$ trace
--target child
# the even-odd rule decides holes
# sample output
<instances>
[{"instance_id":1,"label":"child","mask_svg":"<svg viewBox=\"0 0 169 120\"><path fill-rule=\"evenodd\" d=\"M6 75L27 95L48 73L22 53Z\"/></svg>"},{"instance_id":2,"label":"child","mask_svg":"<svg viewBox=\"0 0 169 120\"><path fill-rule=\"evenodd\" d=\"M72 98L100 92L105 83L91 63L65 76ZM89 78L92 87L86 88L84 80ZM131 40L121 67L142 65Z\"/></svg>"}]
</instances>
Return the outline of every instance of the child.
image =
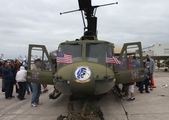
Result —
<instances>
[{"instance_id":1,"label":"child","mask_svg":"<svg viewBox=\"0 0 169 120\"><path fill-rule=\"evenodd\" d=\"M129 93L129 97L131 97L127 100L130 101L135 100L134 93L134 88L135 82L130 82L129 85L128 91Z\"/></svg>"},{"instance_id":2,"label":"child","mask_svg":"<svg viewBox=\"0 0 169 120\"><path fill-rule=\"evenodd\" d=\"M128 101L133 100L135 100L134 95L134 88L135 82L129 82L131 83L127 83L129 84L128 89L128 94L130 97L128 100ZM134 68L133 65L133 61L132 56L129 56L129 62L128 63L129 69L133 69Z\"/></svg>"}]
</instances>

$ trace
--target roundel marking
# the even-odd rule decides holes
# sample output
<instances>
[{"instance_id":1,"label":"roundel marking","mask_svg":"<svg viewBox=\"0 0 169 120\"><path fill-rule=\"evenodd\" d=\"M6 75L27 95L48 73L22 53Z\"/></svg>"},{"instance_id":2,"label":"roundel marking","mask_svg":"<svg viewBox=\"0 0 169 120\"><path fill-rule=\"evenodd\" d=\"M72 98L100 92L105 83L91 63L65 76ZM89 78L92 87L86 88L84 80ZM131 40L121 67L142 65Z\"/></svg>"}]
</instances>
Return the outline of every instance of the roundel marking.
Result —
<instances>
[{"instance_id":1,"label":"roundel marking","mask_svg":"<svg viewBox=\"0 0 169 120\"><path fill-rule=\"evenodd\" d=\"M91 75L91 71L88 67L84 66L80 66L82 67L77 67L76 72L75 70L75 75L76 79L78 79L80 81L84 81L89 79Z\"/></svg>"}]
</instances>

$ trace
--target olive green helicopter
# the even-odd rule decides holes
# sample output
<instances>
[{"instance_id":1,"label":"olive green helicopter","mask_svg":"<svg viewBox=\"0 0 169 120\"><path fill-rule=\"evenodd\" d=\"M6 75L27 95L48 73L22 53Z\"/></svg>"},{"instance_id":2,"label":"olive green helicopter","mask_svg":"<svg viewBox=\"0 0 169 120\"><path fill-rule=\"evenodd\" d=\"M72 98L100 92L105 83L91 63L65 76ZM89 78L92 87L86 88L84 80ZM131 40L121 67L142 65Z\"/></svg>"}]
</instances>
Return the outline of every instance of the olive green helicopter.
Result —
<instances>
[{"instance_id":1,"label":"olive green helicopter","mask_svg":"<svg viewBox=\"0 0 169 120\"><path fill-rule=\"evenodd\" d=\"M75 12L76 11L80 11L82 15L84 27L84 35L79 39L63 42L59 44L58 49L52 52L48 53L45 45L41 45L29 44L28 53L28 66L27 70L28 72L27 77L27 81L36 83L53 85L59 91L59 95L56 98L61 94L65 94L69 95L74 98L87 97L98 96L107 93L113 89L120 97L121 95L121 88L118 86L125 83L142 81L144 78L143 62L141 42L124 43L123 47L120 49L120 53L116 51L116 47L113 43L103 40L98 40L97 35L97 22L96 11L98 7L113 5L119 3L112 3L100 5L92 6L91 4L91 0L78 0L79 5L79 9L71 11L60 13L61 15L67 13ZM37 55L41 56L41 71L31 70L31 67L33 63L32 55ZM130 58L134 56L139 58L138 60L139 64L138 68L132 61L133 67L129 67L130 59ZM111 37L109 41L113 40Z\"/></svg>"}]
</instances>

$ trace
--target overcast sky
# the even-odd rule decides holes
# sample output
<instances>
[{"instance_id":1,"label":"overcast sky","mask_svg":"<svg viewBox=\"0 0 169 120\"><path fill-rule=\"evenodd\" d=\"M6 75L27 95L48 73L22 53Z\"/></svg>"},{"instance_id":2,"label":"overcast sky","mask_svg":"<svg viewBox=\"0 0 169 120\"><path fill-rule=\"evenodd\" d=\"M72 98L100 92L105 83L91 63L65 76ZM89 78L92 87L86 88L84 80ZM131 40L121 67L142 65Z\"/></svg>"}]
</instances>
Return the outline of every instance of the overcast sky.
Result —
<instances>
[{"instance_id":1,"label":"overcast sky","mask_svg":"<svg viewBox=\"0 0 169 120\"><path fill-rule=\"evenodd\" d=\"M16 58L21 55L24 56L28 54L28 48L29 44L37 44L46 45L48 52L52 51L57 49L59 43L64 42L67 40L74 40L81 37L83 33L83 25L81 16L80 12L76 12L68 14L60 15L60 11L61 12L78 9L78 0L0 0L0 53L3 53L5 59L12 58ZM136 42L141 41L143 47L150 46L157 43L163 44L168 43L169 35L169 0L92 0L92 5L98 5L115 2L119 4L103 7L97 9L96 17L98 18L98 24L97 28L98 32L98 38L101 40L105 40L113 43L119 46L123 46L123 43L132 42Z\"/></svg>"}]
</instances>

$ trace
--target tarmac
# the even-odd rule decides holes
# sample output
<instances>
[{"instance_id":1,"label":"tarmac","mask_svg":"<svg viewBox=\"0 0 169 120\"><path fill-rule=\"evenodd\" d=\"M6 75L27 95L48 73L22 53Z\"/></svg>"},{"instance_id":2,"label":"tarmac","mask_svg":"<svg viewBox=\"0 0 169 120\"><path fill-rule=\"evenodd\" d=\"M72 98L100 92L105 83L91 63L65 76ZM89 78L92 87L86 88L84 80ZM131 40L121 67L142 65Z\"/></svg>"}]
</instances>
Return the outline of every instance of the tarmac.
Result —
<instances>
[{"instance_id":1,"label":"tarmac","mask_svg":"<svg viewBox=\"0 0 169 120\"><path fill-rule=\"evenodd\" d=\"M104 119L107 120L162 120L168 120L169 118L169 86L161 86L164 85L169 85L169 72L164 72L163 68L159 69L161 70L155 70L154 74L154 78L156 87L150 93L146 93L144 92L143 94L139 93L138 88L135 87L135 98L137 98L133 101L128 101L125 99L121 99L119 100L113 92L110 92L104 96L101 102L101 109L104 115ZM53 87L52 85L48 85L48 87L49 91L45 93L41 93L40 100L43 104L36 107L31 107L30 101L31 99L31 94L29 95L26 94L25 97L27 99L20 101L22 100L17 99L17 95L14 90L13 94L16 98L9 99L5 99L4 93L0 92L0 120L56 120L58 116L63 115L67 115L67 108L68 100L69 96L63 95L62 95L57 99L55 100L49 99L49 94L53 91ZM74 107L76 111L80 111L83 105L83 101L74 101ZM0 89L2 85L0 81Z\"/></svg>"}]
</instances>

